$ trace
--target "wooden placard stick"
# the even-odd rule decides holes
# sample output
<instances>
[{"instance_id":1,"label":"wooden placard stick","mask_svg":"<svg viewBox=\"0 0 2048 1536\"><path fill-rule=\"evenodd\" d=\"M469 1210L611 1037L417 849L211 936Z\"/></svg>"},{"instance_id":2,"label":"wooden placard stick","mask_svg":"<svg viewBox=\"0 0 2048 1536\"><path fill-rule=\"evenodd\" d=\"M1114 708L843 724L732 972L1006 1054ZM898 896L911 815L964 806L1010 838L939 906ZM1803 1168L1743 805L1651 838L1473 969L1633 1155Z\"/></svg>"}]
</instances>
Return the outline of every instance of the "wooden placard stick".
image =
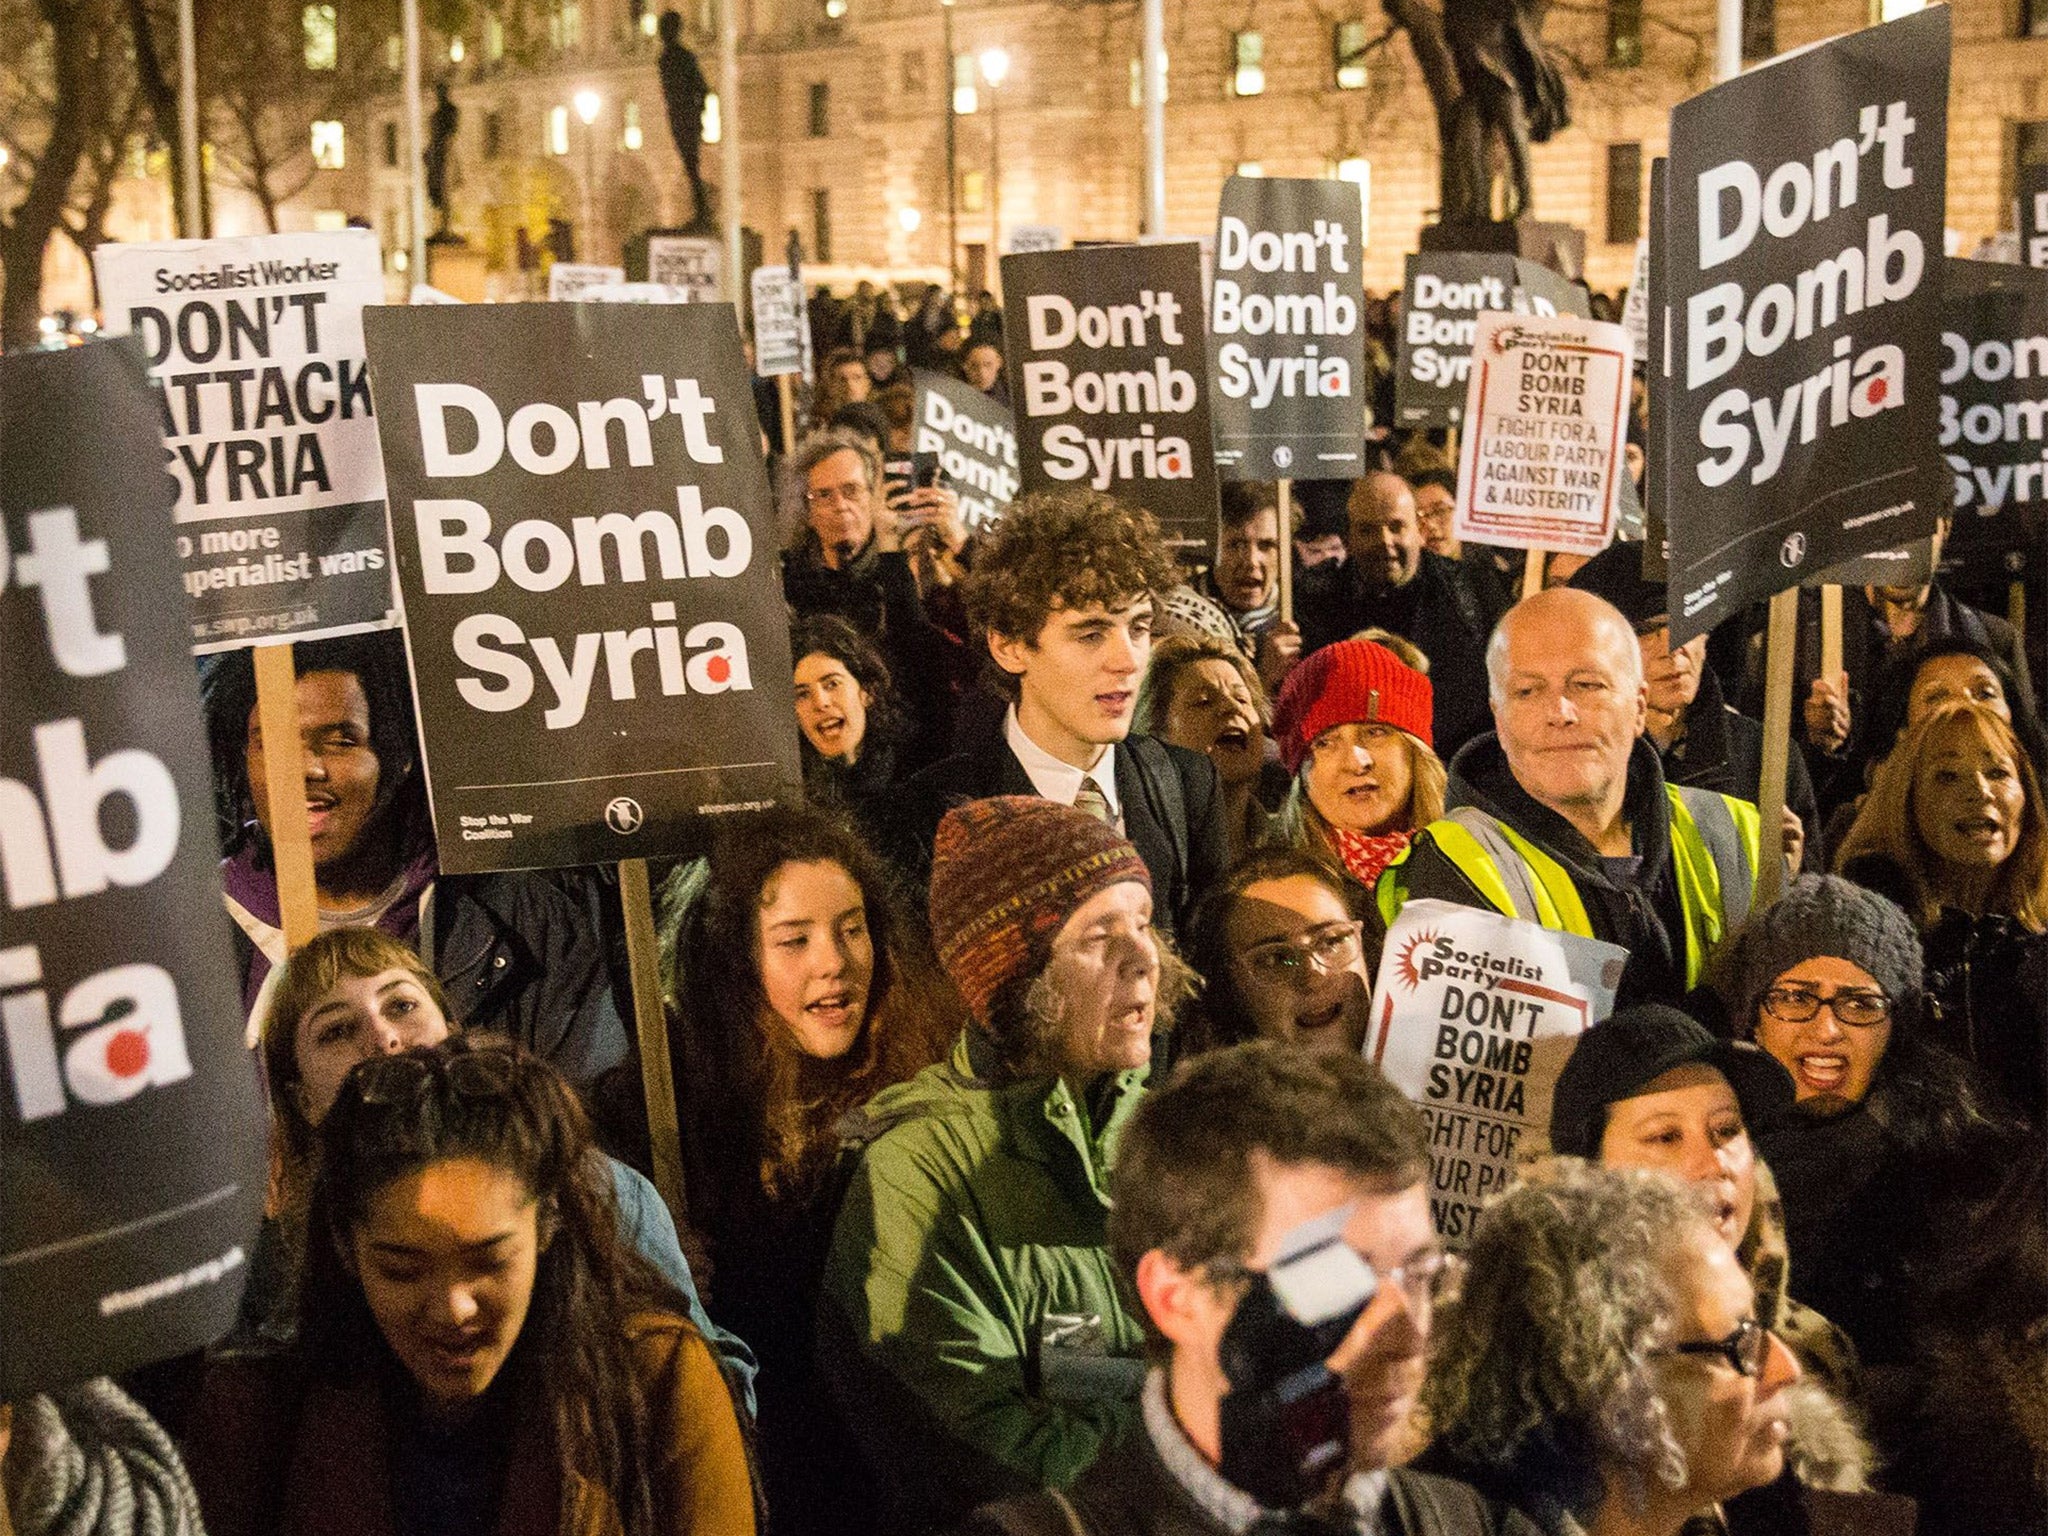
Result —
<instances>
[{"instance_id":1,"label":"wooden placard stick","mask_svg":"<svg viewBox=\"0 0 2048 1536\"><path fill-rule=\"evenodd\" d=\"M1843 667L1843 594L1841 585L1830 583L1820 587L1820 617L1821 621L1820 660L1821 675L1831 681Z\"/></svg>"},{"instance_id":2,"label":"wooden placard stick","mask_svg":"<svg viewBox=\"0 0 2048 1536\"><path fill-rule=\"evenodd\" d=\"M782 448L785 456L794 454L796 447L796 436L794 374L781 374L776 378L782 436Z\"/></svg>"},{"instance_id":3,"label":"wooden placard stick","mask_svg":"<svg viewBox=\"0 0 2048 1536\"><path fill-rule=\"evenodd\" d=\"M659 950L652 909L649 869L645 859L628 859L618 864L634 1018L647 1112L654 1183L680 1230L687 1230L687 1206L676 1091L659 970Z\"/></svg>"},{"instance_id":4,"label":"wooden placard stick","mask_svg":"<svg viewBox=\"0 0 2048 1536\"><path fill-rule=\"evenodd\" d=\"M1546 554L1542 550L1528 549L1526 555L1520 596L1525 599L1543 590Z\"/></svg>"},{"instance_id":5,"label":"wooden placard stick","mask_svg":"<svg viewBox=\"0 0 2048 1536\"><path fill-rule=\"evenodd\" d=\"M1789 588L1771 599L1766 646L1766 686L1758 809L1760 819L1759 856L1754 904L1756 911L1768 907L1783 893L1785 882L1783 825L1791 736L1792 693L1798 618L1798 588Z\"/></svg>"},{"instance_id":6,"label":"wooden placard stick","mask_svg":"<svg viewBox=\"0 0 2048 1536\"><path fill-rule=\"evenodd\" d=\"M264 778L281 925L288 951L296 951L319 933L319 914L302 754L293 646L287 643L254 648L252 658L257 696L258 727L263 748Z\"/></svg>"},{"instance_id":7,"label":"wooden placard stick","mask_svg":"<svg viewBox=\"0 0 2048 1536\"><path fill-rule=\"evenodd\" d=\"M1283 623L1291 623L1293 619L1293 591L1292 584L1293 534L1292 479L1282 477L1278 482L1277 518L1279 537L1278 572L1278 620Z\"/></svg>"}]
</instances>

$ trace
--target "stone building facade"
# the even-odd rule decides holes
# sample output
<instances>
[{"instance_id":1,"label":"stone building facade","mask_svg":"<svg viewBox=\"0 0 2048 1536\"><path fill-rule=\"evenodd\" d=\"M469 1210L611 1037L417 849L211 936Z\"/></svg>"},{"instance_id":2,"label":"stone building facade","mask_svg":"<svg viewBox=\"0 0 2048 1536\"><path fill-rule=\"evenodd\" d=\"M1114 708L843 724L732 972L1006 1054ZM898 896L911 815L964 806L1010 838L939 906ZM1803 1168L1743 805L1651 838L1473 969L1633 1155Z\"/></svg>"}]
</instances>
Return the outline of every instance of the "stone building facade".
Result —
<instances>
[{"instance_id":1,"label":"stone building facade","mask_svg":"<svg viewBox=\"0 0 2048 1536\"><path fill-rule=\"evenodd\" d=\"M794 229L812 260L893 271L945 272L952 224L964 280L987 273L991 248L1020 225L1054 225L1070 240L1125 240L1140 234L1142 130L1135 99L1138 7L1124 0L735 0L742 8L740 125L743 218L777 252ZM1274 175L1351 175L1367 192L1366 286L1392 288L1437 200L1435 116L1405 35L1391 29L1378 0L1168 0L1167 232L1208 233L1223 179L1242 167ZM461 118L453 155L454 227L488 258L494 295L530 292L551 218L582 259L616 260L625 235L687 216L689 198L655 76L652 0L541 0L523 51L481 7L482 35L429 37L427 79L447 79ZM1713 0L1553 0L1543 31L1572 90L1572 126L1534 152L1535 214L1586 230L1588 279L1612 290L1627 284L1652 157L1664 151L1669 107L1711 82ZM1948 218L1965 251L2010 222L2014 169L2021 159L2048 158L2048 0L1956 0ZM394 256L408 243L396 92L362 102L341 121L342 164L319 172L286 213L290 228L368 218ZM1746 0L1751 48L1784 50L1870 23L1873 6L1911 5L1912 0ZM674 0L715 87L714 0ZM975 63L991 47L1007 52L1008 74L993 92ZM223 201L223 232L257 227L249 211ZM578 91L596 91L600 111L587 129L572 107ZM956 106L953 165L954 213L948 220L947 115ZM703 168L716 181L720 151L707 144Z\"/></svg>"}]
</instances>

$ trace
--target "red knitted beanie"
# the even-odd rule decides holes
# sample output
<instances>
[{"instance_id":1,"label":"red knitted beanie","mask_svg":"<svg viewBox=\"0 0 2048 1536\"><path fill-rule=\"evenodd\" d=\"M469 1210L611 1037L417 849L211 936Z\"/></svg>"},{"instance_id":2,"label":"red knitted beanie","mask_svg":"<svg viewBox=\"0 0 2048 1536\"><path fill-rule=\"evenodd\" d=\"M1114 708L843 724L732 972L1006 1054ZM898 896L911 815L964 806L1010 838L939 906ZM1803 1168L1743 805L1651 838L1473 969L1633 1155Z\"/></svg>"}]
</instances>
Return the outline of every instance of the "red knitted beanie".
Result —
<instances>
[{"instance_id":1,"label":"red knitted beanie","mask_svg":"<svg viewBox=\"0 0 2048 1536\"><path fill-rule=\"evenodd\" d=\"M1374 721L1396 727L1433 748L1432 718L1433 688L1429 678L1406 665L1390 650L1372 641L1346 640L1317 649L1293 669L1283 685L1275 708L1273 733L1283 763L1290 774L1298 771L1316 737L1338 725Z\"/></svg>"},{"instance_id":2,"label":"red knitted beanie","mask_svg":"<svg viewBox=\"0 0 2048 1536\"><path fill-rule=\"evenodd\" d=\"M1002 987L1042 963L1048 946L1074 911L1098 892L1129 880L1151 886L1148 870L1132 845L1104 821L1084 812L1036 796L1005 796L966 803L947 812L936 833L930 889L930 914L937 955L963 995L976 1022L986 1027L992 999Z\"/></svg>"}]
</instances>

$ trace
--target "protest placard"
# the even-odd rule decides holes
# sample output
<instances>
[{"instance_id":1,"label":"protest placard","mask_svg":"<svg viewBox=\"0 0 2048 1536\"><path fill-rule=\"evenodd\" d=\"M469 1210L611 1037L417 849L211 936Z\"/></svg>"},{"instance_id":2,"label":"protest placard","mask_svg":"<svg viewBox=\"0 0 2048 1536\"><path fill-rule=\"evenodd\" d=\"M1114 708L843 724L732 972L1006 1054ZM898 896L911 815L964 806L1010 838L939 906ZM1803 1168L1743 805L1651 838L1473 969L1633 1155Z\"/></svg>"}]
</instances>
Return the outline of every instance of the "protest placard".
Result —
<instances>
[{"instance_id":1,"label":"protest placard","mask_svg":"<svg viewBox=\"0 0 2048 1536\"><path fill-rule=\"evenodd\" d=\"M1199 250L1191 241L1009 255L1002 258L1007 366L1018 427L1022 485L1027 490L1087 486L1152 512L1175 548L1213 548L1219 505L1208 395Z\"/></svg>"},{"instance_id":2,"label":"protest placard","mask_svg":"<svg viewBox=\"0 0 2048 1536\"><path fill-rule=\"evenodd\" d=\"M1618 325L1571 317L1493 313L1477 317L1453 526L1457 538L1504 547L1594 555L1612 541L1626 468L1623 455L1633 358L1627 332Z\"/></svg>"},{"instance_id":3,"label":"protest placard","mask_svg":"<svg viewBox=\"0 0 2048 1536\"><path fill-rule=\"evenodd\" d=\"M1645 581L1668 583L1668 500L1671 475L1669 460L1671 397L1675 386L1670 357L1671 324L1668 305L1663 302L1670 262L1664 243L1668 237L1668 160L1662 156L1652 159L1647 213L1649 253L1646 271L1648 350L1644 353L1646 394L1643 571Z\"/></svg>"},{"instance_id":4,"label":"protest placard","mask_svg":"<svg viewBox=\"0 0 2048 1536\"><path fill-rule=\"evenodd\" d=\"M220 896L213 793L185 607L178 599L172 482L163 475L159 412L139 344L126 340L0 358L0 718L0 855L8 913L0 951L0 1402L194 1350L221 1336L233 1322L263 1201L265 1124L252 1062L241 1046L239 982Z\"/></svg>"},{"instance_id":5,"label":"protest placard","mask_svg":"<svg viewBox=\"0 0 2048 1536\"><path fill-rule=\"evenodd\" d=\"M712 819L788 801L799 778L774 521L733 311L723 304L648 307L529 305L371 311L367 331L393 491L392 520L419 719L443 871L461 873L666 856L694 848Z\"/></svg>"},{"instance_id":6,"label":"protest placard","mask_svg":"<svg viewBox=\"0 0 2048 1536\"><path fill-rule=\"evenodd\" d=\"M1945 553L1974 583L2010 579L2024 573L2027 533L2019 508L2048 503L2048 270L1950 259L1945 268L1942 389L1939 444L1953 479L1954 527Z\"/></svg>"},{"instance_id":7,"label":"protest placard","mask_svg":"<svg viewBox=\"0 0 2048 1536\"><path fill-rule=\"evenodd\" d=\"M1219 208L1215 274L1210 290L1209 326L1216 465L1226 479L1349 478L1360 473L1366 383L1362 300L1356 265L1364 233L1359 187L1348 180L1233 177L1226 181Z\"/></svg>"},{"instance_id":8,"label":"protest placard","mask_svg":"<svg viewBox=\"0 0 2048 1536\"><path fill-rule=\"evenodd\" d=\"M1011 228L1006 238L1005 247L1007 254L1017 254L1057 250L1066 245L1063 227L1047 225L1018 225Z\"/></svg>"},{"instance_id":9,"label":"protest placard","mask_svg":"<svg viewBox=\"0 0 2048 1536\"><path fill-rule=\"evenodd\" d=\"M687 290L691 302L719 302L724 296L722 287L723 253L719 241L700 237L653 235L648 238L648 281Z\"/></svg>"},{"instance_id":10,"label":"protest placard","mask_svg":"<svg viewBox=\"0 0 2048 1536\"><path fill-rule=\"evenodd\" d=\"M1518 257L1514 260L1516 292L1511 306L1515 312L1525 314L1590 316L1590 294L1586 287L1537 262Z\"/></svg>"},{"instance_id":11,"label":"protest placard","mask_svg":"<svg viewBox=\"0 0 2048 1536\"><path fill-rule=\"evenodd\" d=\"M2019 201L2018 214L2019 258L2026 266L2037 268L2048 267L2048 162L2020 167L2018 178Z\"/></svg>"},{"instance_id":12,"label":"protest placard","mask_svg":"<svg viewBox=\"0 0 2048 1536\"><path fill-rule=\"evenodd\" d=\"M1008 408L958 379L925 370L914 370L913 452L938 454L945 481L959 496L962 517L972 532L995 522L1020 491L1018 448L1013 416Z\"/></svg>"},{"instance_id":13,"label":"protest placard","mask_svg":"<svg viewBox=\"0 0 2048 1536\"><path fill-rule=\"evenodd\" d=\"M751 291L754 337L755 373L762 378L808 374L811 347L807 311L800 279L785 266L763 266L752 272Z\"/></svg>"},{"instance_id":14,"label":"protest placard","mask_svg":"<svg viewBox=\"0 0 2048 1536\"><path fill-rule=\"evenodd\" d=\"M577 295L580 302L657 304L676 304L694 301L692 292L684 287L651 281L637 282L627 281L595 285L584 289Z\"/></svg>"},{"instance_id":15,"label":"protest placard","mask_svg":"<svg viewBox=\"0 0 2048 1536\"><path fill-rule=\"evenodd\" d=\"M1403 428L1438 429L1458 426L1464 409L1476 318L1481 312L1512 309L1517 289L1516 259L1508 255L1424 252L1407 256L1396 386L1396 424Z\"/></svg>"},{"instance_id":16,"label":"protest placard","mask_svg":"<svg viewBox=\"0 0 2048 1536\"><path fill-rule=\"evenodd\" d=\"M1628 951L1613 945L1544 928L1487 910L1419 899L1404 906L1388 933L1378 974L1367 1052L1395 1086L1421 1108L1430 1136L1432 1221L1445 1243L1461 1247L1485 1199L1507 1186L1517 1164L1547 1151L1551 1101L1556 1080L1580 1033L1609 1015Z\"/></svg>"},{"instance_id":17,"label":"protest placard","mask_svg":"<svg viewBox=\"0 0 2048 1536\"><path fill-rule=\"evenodd\" d=\"M1649 240L1646 236L1638 240L1631 281L1624 298L1620 322L1629 333L1635 357L1640 361L1649 358L1648 318L1649 314Z\"/></svg>"},{"instance_id":18,"label":"protest placard","mask_svg":"<svg viewBox=\"0 0 2048 1536\"><path fill-rule=\"evenodd\" d=\"M176 557L189 604L191 647L198 652L382 628L395 622L384 522L384 479L363 355L361 309L384 299L379 249L370 231L100 246L93 256L109 334L136 333L159 385L161 429L170 473L178 483Z\"/></svg>"},{"instance_id":19,"label":"protest placard","mask_svg":"<svg viewBox=\"0 0 2048 1536\"><path fill-rule=\"evenodd\" d=\"M1669 447L1670 592L1673 645L1711 628L1720 618L1852 557L1926 537L1950 497L1941 464L1927 449L1937 430L1950 11L1934 7L1783 57L1680 104L1671 112L1667 305L1674 372Z\"/></svg>"},{"instance_id":20,"label":"protest placard","mask_svg":"<svg viewBox=\"0 0 2048 1536\"><path fill-rule=\"evenodd\" d=\"M594 264L567 263L557 261L551 267L549 273L549 300L554 301L577 301L586 289L625 281L625 272L622 267Z\"/></svg>"}]
</instances>

